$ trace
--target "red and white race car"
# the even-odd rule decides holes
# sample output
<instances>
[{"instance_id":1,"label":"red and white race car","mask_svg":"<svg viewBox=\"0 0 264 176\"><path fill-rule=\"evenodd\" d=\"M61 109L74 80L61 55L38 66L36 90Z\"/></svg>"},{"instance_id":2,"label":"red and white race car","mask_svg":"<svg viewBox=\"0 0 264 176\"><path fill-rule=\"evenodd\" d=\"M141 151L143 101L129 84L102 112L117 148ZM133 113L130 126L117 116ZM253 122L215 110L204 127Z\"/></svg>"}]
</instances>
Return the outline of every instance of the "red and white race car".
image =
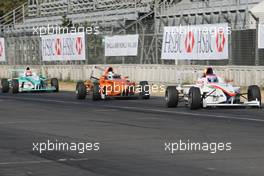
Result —
<instances>
[{"instance_id":1,"label":"red and white race car","mask_svg":"<svg viewBox=\"0 0 264 176\"><path fill-rule=\"evenodd\" d=\"M248 87L248 91L245 93L241 93L240 87L235 87L228 82L223 80L222 78L214 74L212 68L207 68L204 73L202 77L198 79L195 85L181 86L168 86L166 90L165 96L166 106L170 108L173 107L177 107L179 102L184 102L192 109L196 109L209 107L226 106L240 106L257 107L261 108L261 93L260 88L256 85L252 85ZM242 98L246 101L241 101Z\"/></svg>"}]
</instances>

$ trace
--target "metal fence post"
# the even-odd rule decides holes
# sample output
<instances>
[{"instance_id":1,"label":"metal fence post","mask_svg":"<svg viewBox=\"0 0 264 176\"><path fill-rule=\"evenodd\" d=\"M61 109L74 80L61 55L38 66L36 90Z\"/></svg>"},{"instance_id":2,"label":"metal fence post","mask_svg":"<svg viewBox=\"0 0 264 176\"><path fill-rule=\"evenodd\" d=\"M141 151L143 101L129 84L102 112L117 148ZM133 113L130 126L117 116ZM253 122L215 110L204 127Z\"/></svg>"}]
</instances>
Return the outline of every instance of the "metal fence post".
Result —
<instances>
[{"instance_id":1,"label":"metal fence post","mask_svg":"<svg viewBox=\"0 0 264 176\"><path fill-rule=\"evenodd\" d=\"M233 65L233 60L232 45L232 33L231 24L229 24L229 29L231 29L230 33L228 30L229 39L228 42L228 46L229 58L228 65Z\"/></svg>"},{"instance_id":2,"label":"metal fence post","mask_svg":"<svg viewBox=\"0 0 264 176\"><path fill-rule=\"evenodd\" d=\"M258 40L259 36L259 32L258 34L259 26L259 20L257 17L256 22L256 33L255 37L256 35L255 44L255 65L258 66L259 66L260 62L259 61L259 55L258 42L259 38Z\"/></svg>"}]
</instances>

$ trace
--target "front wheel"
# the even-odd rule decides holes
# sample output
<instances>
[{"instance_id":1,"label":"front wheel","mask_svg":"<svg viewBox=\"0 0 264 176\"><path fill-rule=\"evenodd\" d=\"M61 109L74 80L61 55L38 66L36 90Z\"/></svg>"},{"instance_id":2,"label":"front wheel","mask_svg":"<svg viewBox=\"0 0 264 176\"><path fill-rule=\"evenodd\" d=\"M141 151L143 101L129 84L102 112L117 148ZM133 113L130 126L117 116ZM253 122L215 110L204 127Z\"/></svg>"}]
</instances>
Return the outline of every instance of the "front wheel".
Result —
<instances>
[{"instance_id":1,"label":"front wheel","mask_svg":"<svg viewBox=\"0 0 264 176\"><path fill-rule=\"evenodd\" d=\"M189 105L191 110L195 110L201 108L201 103L202 101L200 89L197 87L191 87L189 91L189 99L188 97Z\"/></svg>"},{"instance_id":2,"label":"front wheel","mask_svg":"<svg viewBox=\"0 0 264 176\"><path fill-rule=\"evenodd\" d=\"M141 92L139 94L140 98L143 99L150 99L150 89L149 91L150 87L148 83L148 81L141 81L139 84L141 88Z\"/></svg>"},{"instance_id":3,"label":"front wheel","mask_svg":"<svg viewBox=\"0 0 264 176\"><path fill-rule=\"evenodd\" d=\"M55 92L59 92L59 82L57 78L52 78L51 81L51 86L55 87L54 93Z\"/></svg>"},{"instance_id":4,"label":"front wheel","mask_svg":"<svg viewBox=\"0 0 264 176\"><path fill-rule=\"evenodd\" d=\"M85 99L87 94L87 90L85 84L82 82L78 82L76 86L76 93L77 99Z\"/></svg>"},{"instance_id":5,"label":"front wheel","mask_svg":"<svg viewBox=\"0 0 264 176\"><path fill-rule=\"evenodd\" d=\"M93 88L93 93L92 97L93 101L97 101L101 99L101 92L100 88L99 83L95 82Z\"/></svg>"},{"instance_id":6,"label":"front wheel","mask_svg":"<svg viewBox=\"0 0 264 176\"><path fill-rule=\"evenodd\" d=\"M179 98L179 93L177 89L176 90L176 86L170 86L168 87L167 87L165 95L165 98L166 106L169 108L177 107L178 106Z\"/></svg>"},{"instance_id":7,"label":"front wheel","mask_svg":"<svg viewBox=\"0 0 264 176\"><path fill-rule=\"evenodd\" d=\"M248 101L259 101L260 103L261 106L261 99L262 101L260 88L256 85L252 85L248 87Z\"/></svg>"},{"instance_id":8,"label":"front wheel","mask_svg":"<svg viewBox=\"0 0 264 176\"><path fill-rule=\"evenodd\" d=\"M13 79L12 82L12 93L15 94L19 93L19 81L17 79Z\"/></svg>"}]
</instances>

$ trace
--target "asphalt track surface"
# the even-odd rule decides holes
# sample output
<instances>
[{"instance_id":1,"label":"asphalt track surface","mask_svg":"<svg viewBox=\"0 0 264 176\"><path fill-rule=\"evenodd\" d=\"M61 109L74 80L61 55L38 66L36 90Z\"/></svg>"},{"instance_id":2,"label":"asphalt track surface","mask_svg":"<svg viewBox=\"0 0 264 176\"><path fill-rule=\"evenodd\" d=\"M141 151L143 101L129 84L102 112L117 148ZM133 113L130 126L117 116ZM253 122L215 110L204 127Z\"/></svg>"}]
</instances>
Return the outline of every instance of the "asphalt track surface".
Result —
<instances>
[{"instance_id":1,"label":"asphalt track surface","mask_svg":"<svg viewBox=\"0 0 264 176\"><path fill-rule=\"evenodd\" d=\"M16 95L8 94L0 94L0 176L99 176L103 175L110 176L263 176L264 172L264 109L248 109L241 108L237 109L221 108L203 109L196 111L192 111L182 105L176 109L168 109L164 107L163 98L153 97L149 100L111 100L95 102L88 98L84 100L76 100L73 92L62 92L57 94L53 93L49 94L44 93L38 94L25 93ZM176 152L172 154L165 150L164 142L171 142L188 139L192 141L213 142L232 142L232 151L221 151L214 154L209 152L199 151ZM65 142L100 142L100 151L89 151L82 154L72 151L49 151L41 154L33 149L33 142L44 142L48 140L56 140Z\"/></svg>"}]
</instances>

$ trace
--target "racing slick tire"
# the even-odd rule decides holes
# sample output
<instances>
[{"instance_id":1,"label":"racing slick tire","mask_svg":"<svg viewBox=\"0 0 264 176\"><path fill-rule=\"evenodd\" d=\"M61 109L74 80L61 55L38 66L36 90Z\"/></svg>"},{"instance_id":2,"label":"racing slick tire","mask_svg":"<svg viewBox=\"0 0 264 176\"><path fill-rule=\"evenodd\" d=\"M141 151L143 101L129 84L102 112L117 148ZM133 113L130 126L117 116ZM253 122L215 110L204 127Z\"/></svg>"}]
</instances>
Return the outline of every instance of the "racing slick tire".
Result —
<instances>
[{"instance_id":1,"label":"racing slick tire","mask_svg":"<svg viewBox=\"0 0 264 176\"><path fill-rule=\"evenodd\" d=\"M191 87L189 91L189 99L188 97L189 105L191 110L196 110L200 108L201 108L201 102L202 102L200 89L197 87Z\"/></svg>"},{"instance_id":2,"label":"racing slick tire","mask_svg":"<svg viewBox=\"0 0 264 176\"><path fill-rule=\"evenodd\" d=\"M97 101L101 99L100 90L99 83L97 82L95 82L93 88L92 100L95 101Z\"/></svg>"},{"instance_id":3,"label":"racing slick tire","mask_svg":"<svg viewBox=\"0 0 264 176\"><path fill-rule=\"evenodd\" d=\"M57 78L52 78L51 81L51 86L55 87L54 93L55 92L59 92L59 82Z\"/></svg>"},{"instance_id":4,"label":"racing slick tire","mask_svg":"<svg viewBox=\"0 0 264 176\"><path fill-rule=\"evenodd\" d=\"M139 94L140 99L150 99L150 92L149 87L150 89L148 82L149 81L141 81L139 84L142 90L141 91Z\"/></svg>"},{"instance_id":5,"label":"racing slick tire","mask_svg":"<svg viewBox=\"0 0 264 176\"><path fill-rule=\"evenodd\" d=\"M8 93L9 91L9 87L10 89L9 84L9 83L7 79L2 79L1 82L2 89L2 93Z\"/></svg>"},{"instance_id":6,"label":"racing slick tire","mask_svg":"<svg viewBox=\"0 0 264 176\"><path fill-rule=\"evenodd\" d=\"M84 83L85 82L81 82L81 81L77 83L76 88L76 95L77 99L85 99L87 94L87 89Z\"/></svg>"},{"instance_id":7,"label":"racing slick tire","mask_svg":"<svg viewBox=\"0 0 264 176\"><path fill-rule=\"evenodd\" d=\"M261 92L259 87L256 85L252 85L248 87L248 101L253 101L257 100L260 101L260 105L261 104L261 100L262 100L261 96Z\"/></svg>"},{"instance_id":8,"label":"racing slick tire","mask_svg":"<svg viewBox=\"0 0 264 176\"><path fill-rule=\"evenodd\" d=\"M13 79L12 82L12 93L15 94L19 93L19 81L17 79Z\"/></svg>"},{"instance_id":9,"label":"racing slick tire","mask_svg":"<svg viewBox=\"0 0 264 176\"><path fill-rule=\"evenodd\" d=\"M179 93L177 89L176 90L176 86L168 86L165 93L165 98L166 106L169 108L173 108L178 106L179 98Z\"/></svg>"}]
</instances>

